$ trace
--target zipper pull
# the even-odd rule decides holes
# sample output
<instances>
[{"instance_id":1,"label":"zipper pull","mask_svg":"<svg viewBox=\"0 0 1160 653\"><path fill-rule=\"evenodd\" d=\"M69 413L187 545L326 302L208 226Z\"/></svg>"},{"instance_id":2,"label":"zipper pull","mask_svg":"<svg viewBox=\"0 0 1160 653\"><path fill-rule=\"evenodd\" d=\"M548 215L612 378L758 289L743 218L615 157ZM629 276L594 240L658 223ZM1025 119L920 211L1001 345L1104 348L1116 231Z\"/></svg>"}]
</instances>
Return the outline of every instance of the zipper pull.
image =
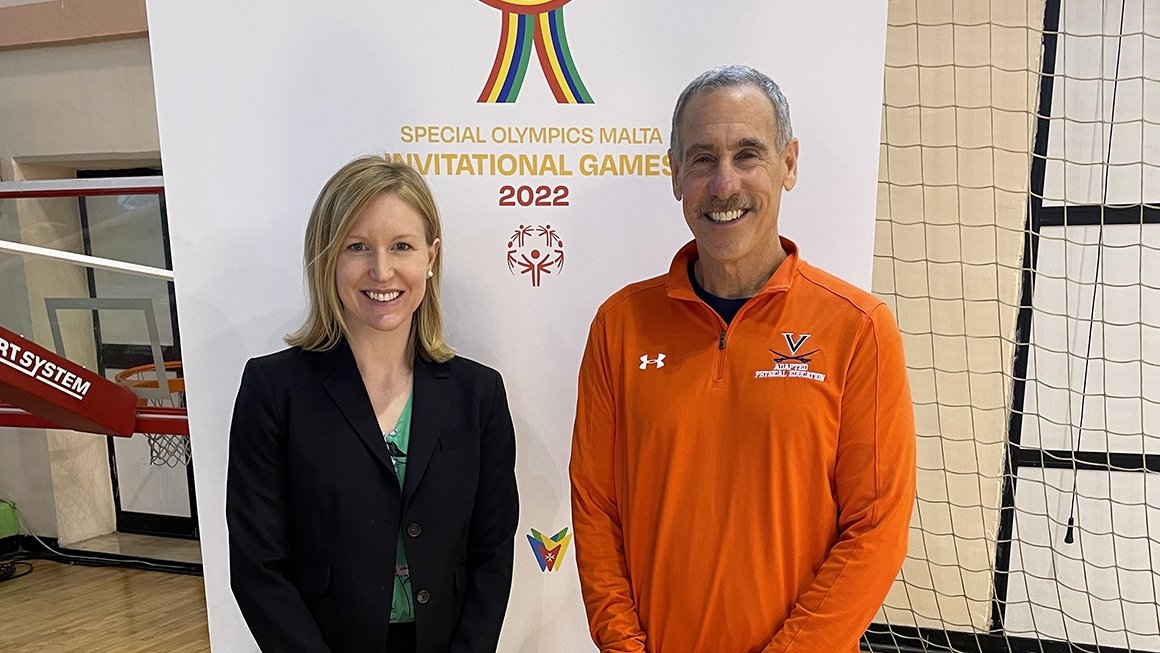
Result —
<instances>
[{"instance_id":1,"label":"zipper pull","mask_svg":"<svg viewBox=\"0 0 1160 653\"><path fill-rule=\"evenodd\" d=\"M726 333L724 330L720 332L719 341L719 349L724 351L726 342Z\"/></svg>"}]
</instances>

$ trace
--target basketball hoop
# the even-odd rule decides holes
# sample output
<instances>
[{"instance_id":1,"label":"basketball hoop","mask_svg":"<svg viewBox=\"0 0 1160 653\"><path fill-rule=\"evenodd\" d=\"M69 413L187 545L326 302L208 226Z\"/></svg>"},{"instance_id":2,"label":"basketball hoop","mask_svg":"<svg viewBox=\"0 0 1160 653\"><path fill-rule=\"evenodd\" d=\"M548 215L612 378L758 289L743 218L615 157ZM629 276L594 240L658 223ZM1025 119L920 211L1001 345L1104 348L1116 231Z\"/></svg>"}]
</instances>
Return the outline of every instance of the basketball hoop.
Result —
<instances>
[{"instance_id":1,"label":"basketball hoop","mask_svg":"<svg viewBox=\"0 0 1160 653\"><path fill-rule=\"evenodd\" d=\"M185 388L181 361L166 361L164 367L166 390L161 390L161 381L158 377L158 367L153 364L142 365L123 370L114 376L115 381L132 389L138 396L138 405L146 406L185 407ZM188 465L191 459L191 450L188 436L144 433L149 444L150 454L150 464L156 466L176 467L180 465Z\"/></svg>"}]
</instances>

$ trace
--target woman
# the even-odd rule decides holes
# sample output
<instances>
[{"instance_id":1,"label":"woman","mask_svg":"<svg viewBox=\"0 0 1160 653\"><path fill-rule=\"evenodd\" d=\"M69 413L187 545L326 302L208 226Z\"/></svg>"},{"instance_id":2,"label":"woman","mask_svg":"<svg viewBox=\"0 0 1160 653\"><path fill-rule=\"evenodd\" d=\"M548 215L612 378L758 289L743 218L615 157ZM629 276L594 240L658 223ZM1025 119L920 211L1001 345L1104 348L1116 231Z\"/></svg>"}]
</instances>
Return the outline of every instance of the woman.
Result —
<instances>
[{"instance_id":1,"label":"woman","mask_svg":"<svg viewBox=\"0 0 1160 653\"><path fill-rule=\"evenodd\" d=\"M518 519L514 435L502 379L496 371L455 355L444 341L439 300L441 227L434 200L424 181L411 167L368 156L348 163L327 182L312 209L304 244L310 311L303 326L285 339L291 348L246 363L231 426L227 503L233 593L257 642L266 652L494 651L510 591L514 534Z\"/></svg>"}]
</instances>

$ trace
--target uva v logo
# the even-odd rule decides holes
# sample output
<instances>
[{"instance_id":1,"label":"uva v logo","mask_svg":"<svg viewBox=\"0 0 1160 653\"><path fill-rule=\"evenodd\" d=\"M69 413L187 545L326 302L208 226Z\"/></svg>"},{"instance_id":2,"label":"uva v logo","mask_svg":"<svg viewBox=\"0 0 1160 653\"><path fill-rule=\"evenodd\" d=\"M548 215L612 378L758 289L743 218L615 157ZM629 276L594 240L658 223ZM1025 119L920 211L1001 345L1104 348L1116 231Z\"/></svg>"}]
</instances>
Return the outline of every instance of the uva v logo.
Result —
<instances>
[{"instance_id":1,"label":"uva v logo","mask_svg":"<svg viewBox=\"0 0 1160 653\"><path fill-rule=\"evenodd\" d=\"M795 334L791 333L782 333L783 336L791 353L796 355L801 346L810 338L810 334L802 334L795 339Z\"/></svg>"},{"instance_id":2,"label":"uva v logo","mask_svg":"<svg viewBox=\"0 0 1160 653\"><path fill-rule=\"evenodd\" d=\"M788 332L783 332L782 334L790 353L786 354L775 350L770 350L775 356L775 362L779 362L796 361L802 363L810 363L810 356L820 351L816 349L803 353L799 353L805 343L811 336L811 334L805 333L799 335Z\"/></svg>"},{"instance_id":3,"label":"uva v logo","mask_svg":"<svg viewBox=\"0 0 1160 653\"><path fill-rule=\"evenodd\" d=\"M759 369L755 371L755 379L804 379L823 383L826 379L826 373L811 369L811 357L820 352L820 348L815 348L809 351L803 351L805 343L812 337L809 333L796 334L789 332L781 332L789 353L780 352L775 349L769 350L773 356L773 364L771 369Z\"/></svg>"}]
</instances>

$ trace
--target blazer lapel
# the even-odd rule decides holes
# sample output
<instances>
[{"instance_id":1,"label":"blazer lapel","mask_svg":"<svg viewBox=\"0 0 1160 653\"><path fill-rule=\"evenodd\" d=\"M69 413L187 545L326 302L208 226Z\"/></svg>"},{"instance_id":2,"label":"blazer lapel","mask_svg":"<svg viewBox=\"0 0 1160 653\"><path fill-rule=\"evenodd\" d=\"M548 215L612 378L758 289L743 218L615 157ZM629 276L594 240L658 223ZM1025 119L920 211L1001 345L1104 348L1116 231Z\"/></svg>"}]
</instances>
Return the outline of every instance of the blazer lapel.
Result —
<instances>
[{"instance_id":1,"label":"blazer lapel","mask_svg":"<svg viewBox=\"0 0 1160 653\"><path fill-rule=\"evenodd\" d=\"M344 340L332 350L320 353L322 363L334 369L323 381L324 388L355 432L374 457L394 480L395 474L370 400L349 345Z\"/></svg>"},{"instance_id":2,"label":"blazer lapel","mask_svg":"<svg viewBox=\"0 0 1160 653\"><path fill-rule=\"evenodd\" d=\"M446 420L450 377L445 365L427 362L416 356L414 368L411 430L403 492L403 508L407 509L436 448Z\"/></svg>"}]
</instances>

